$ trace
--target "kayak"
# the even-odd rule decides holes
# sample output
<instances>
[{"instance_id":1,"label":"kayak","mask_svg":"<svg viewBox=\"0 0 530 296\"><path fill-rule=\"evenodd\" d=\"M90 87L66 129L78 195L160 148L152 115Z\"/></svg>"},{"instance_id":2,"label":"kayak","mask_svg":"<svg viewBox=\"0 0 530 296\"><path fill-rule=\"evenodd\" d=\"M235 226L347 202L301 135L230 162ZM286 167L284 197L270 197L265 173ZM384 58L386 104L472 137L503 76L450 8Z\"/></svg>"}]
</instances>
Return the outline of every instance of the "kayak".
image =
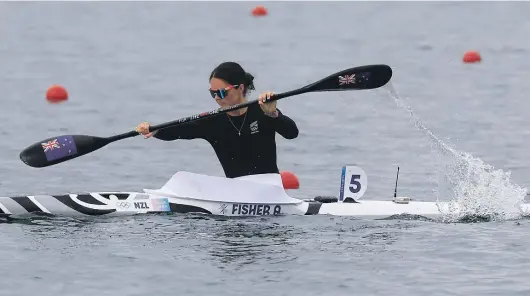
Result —
<instances>
[{"instance_id":1,"label":"kayak","mask_svg":"<svg viewBox=\"0 0 530 296\"><path fill-rule=\"evenodd\" d=\"M395 201L378 201L370 200L355 202L338 201L333 197L316 197L312 200L299 200L295 202L257 202L198 200L200 199L170 197L157 194L149 194L134 192L95 192L80 194L23 196L11 197L0 197L0 214L9 215L18 215L32 213L45 213L62 216L84 216L138 214L170 212L171 213L200 213L212 215L233 216L266 216L289 215L309 215L364 216L374 216L387 217L392 215L404 213L431 217L439 215L438 206L433 202L410 201L402 198Z\"/></svg>"},{"instance_id":2,"label":"kayak","mask_svg":"<svg viewBox=\"0 0 530 296\"><path fill-rule=\"evenodd\" d=\"M113 216L155 213L175 213L179 214L192 213L227 216L268 216L291 215L324 215L386 218L390 216L403 214L418 215L431 218L439 217L441 213L449 210L449 203L443 203L411 200L409 197L397 196L387 200L360 200L367 188L367 178L363 170L356 166L346 166L342 169L340 193L338 197L330 196L319 196L312 199L299 199L290 196L284 188L279 174L267 174L247 176L232 179L222 177L205 175L184 171L177 172L160 189L145 189L141 192L94 192L73 194L0 197L0 215L5 216L21 215L35 213L44 213L59 216ZM530 206L526 203L521 210L530 211Z\"/></svg>"}]
</instances>

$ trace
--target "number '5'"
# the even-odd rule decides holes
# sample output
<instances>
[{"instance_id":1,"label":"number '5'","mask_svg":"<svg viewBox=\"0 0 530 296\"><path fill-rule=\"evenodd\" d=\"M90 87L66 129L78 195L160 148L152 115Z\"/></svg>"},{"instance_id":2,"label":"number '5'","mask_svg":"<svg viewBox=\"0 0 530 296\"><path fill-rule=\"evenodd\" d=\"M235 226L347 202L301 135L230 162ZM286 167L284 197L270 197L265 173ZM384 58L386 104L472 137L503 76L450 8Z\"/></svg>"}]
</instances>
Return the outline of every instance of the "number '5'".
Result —
<instances>
[{"instance_id":1,"label":"number '5'","mask_svg":"<svg viewBox=\"0 0 530 296\"><path fill-rule=\"evenodd\" d=\"M349 188L350 192L354 193L358 193L361 189L361 185L359 181L360 177L360 175L352 175L351 178L350 184Z\"/></svg>"}]
</instances>

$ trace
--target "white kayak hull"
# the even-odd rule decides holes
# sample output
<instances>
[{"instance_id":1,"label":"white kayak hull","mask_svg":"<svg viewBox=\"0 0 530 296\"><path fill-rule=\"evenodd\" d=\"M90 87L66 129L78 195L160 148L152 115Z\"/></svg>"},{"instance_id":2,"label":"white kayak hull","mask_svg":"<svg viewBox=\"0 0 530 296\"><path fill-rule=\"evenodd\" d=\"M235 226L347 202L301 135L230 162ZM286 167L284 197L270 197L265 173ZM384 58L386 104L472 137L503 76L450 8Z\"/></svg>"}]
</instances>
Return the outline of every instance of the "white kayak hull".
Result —
<instances>
[{"instance_id":1,"label":"white kayak hull","mask_svg":"<svg viewBox=\"0 0 530 296\"><path fill-rule=\"evenodd\" d=\"M417 201L403 197L392 200L359 200L366 189L367 182L362 169L355 167L347 167L343 170L341 190L339 198L316 198L312 200L303 200L291 197L283 187L280 174L271 174L255 175L232 179L204 175L181 171L174 174L166 184L159 189L144 189L144 192L102 192L78 194L0 197L0 216L7 216L43 213L61 216L102 216L129 215L153 213L199 213L211 215L234 216L322 215L368 217L386 217L403 214L416 215L427 217L438 217L445 213L456 214L459 210L454 204ZM524 213L530 212L530 205L524 204L520 210Z\"/></svg>"},{"instance_id":2,"label":"white kayak hull","mask_svg":"<svg viewBox=\"0 0 530 296\"><path fill-rule=\"evenodd\" d=\"M131 215L153 213L199 213L211 215L232 216L269 216L292 215L323 215L383 218L395 215L405 214L416 215L432 218L441 216L442 212L447 210L448 204L444 203L412 201L405 203L398 203L390 200L386 201L364 200L352 203L346 202L325 202L301 200L297 203L240 203L216 201L198 200L186 198L169 197L135 192L103 192L95 193L60 195L49 195L6 197L0 197L0 214L7 215L18 215L44 213L60 216L106 216ZM522 210L526 212L530 211L530 205L524 204Z\"/></svg>"}]
</instances>

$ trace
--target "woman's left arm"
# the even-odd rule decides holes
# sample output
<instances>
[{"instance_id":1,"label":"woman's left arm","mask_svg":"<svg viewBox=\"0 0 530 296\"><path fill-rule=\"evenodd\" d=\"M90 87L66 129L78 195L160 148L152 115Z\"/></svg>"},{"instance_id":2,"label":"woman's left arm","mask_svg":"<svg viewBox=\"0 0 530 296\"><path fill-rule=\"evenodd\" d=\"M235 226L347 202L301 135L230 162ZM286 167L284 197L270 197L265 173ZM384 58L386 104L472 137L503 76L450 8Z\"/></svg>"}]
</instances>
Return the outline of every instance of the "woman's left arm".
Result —
<instances>
[{"instance_id":1,"label":"woman's left arm","mask_svg":"<svg viewBox=\"0 0 530 296\"><path fill-rule=\"evenodd\" d=\"M271 122L275 130L286 139L293 139L297 137L299 133L296 123L290 118L282 113L279 109L276 108L277 101L269 101L270 96L273 95L273 92L268 92L261 94L258 98L260 106L265 115Z\"/></svg>"},{"instance_id":2,"label":"woman's left arm","mask_svg":"<svg viewBox=\"0 0 530 296\"><path fill-rule=\"evenodd\" d=\"M284 114L277 108L276 111L272 113L265 113L266 117L270 120L276 131L286 139L293 139L297 137L299 133L298 128L296 124L291 118Z\"/></svg>"}]
</instances>

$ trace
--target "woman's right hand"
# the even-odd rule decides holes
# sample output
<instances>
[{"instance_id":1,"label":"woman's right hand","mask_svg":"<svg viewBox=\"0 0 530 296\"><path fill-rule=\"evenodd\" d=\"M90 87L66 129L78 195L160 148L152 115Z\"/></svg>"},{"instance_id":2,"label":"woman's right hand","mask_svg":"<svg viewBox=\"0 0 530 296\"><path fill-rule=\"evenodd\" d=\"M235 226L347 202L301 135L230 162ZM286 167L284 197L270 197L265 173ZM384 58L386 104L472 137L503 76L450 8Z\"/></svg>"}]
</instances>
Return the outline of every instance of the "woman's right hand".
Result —
<instances>
[{"instance_id":1,"label":"woman's right hand","mask_svg":"<svg viewBox=\"0 0 530 296\"><path fill-rule=\"evenodd\" d=\"M140 134L144 135L145 140L146 139L151 137L155 134L154 133L149 131L150 125L148 122L142 122L137 126L135 130Z\"/></svg>"}]
</instances>

